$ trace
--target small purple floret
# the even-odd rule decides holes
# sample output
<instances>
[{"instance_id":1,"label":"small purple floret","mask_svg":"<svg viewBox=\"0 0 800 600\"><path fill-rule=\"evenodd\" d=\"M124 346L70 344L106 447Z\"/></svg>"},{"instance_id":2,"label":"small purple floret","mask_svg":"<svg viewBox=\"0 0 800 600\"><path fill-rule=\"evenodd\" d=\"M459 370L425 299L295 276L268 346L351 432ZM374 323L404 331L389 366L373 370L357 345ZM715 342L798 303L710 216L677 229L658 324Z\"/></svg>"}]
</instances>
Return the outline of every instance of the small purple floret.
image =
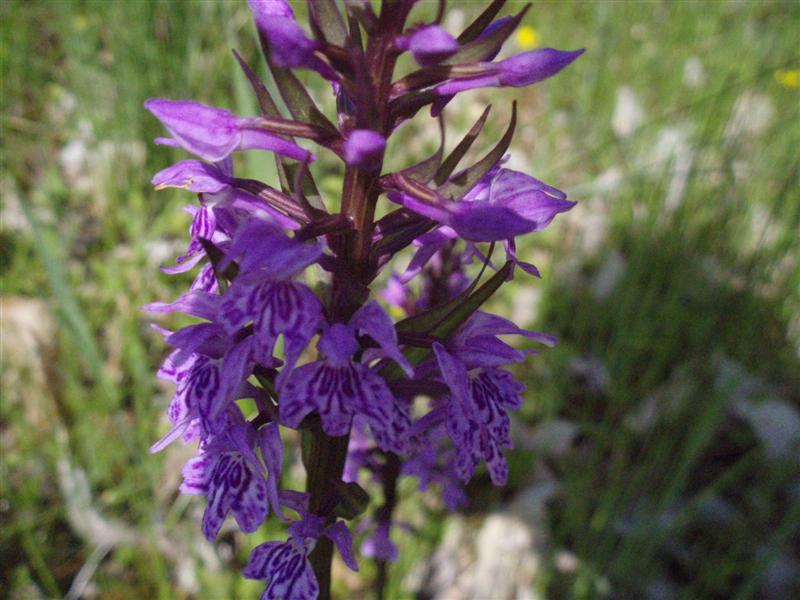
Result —
<instances>
[{"instance_id":1,"label":"small purple floret","mask_svg":"<svg viewBox=\"0 0 800 600\"><path fill-rule=\"evenodd\" d=\"M380 168L386 146L386 139L381 135L374 131L366 129L359 129L351 132L347 138L345 145L345 159L348 165L359 167L368 170L375 170Z\"/></svg>"}]
</instances>

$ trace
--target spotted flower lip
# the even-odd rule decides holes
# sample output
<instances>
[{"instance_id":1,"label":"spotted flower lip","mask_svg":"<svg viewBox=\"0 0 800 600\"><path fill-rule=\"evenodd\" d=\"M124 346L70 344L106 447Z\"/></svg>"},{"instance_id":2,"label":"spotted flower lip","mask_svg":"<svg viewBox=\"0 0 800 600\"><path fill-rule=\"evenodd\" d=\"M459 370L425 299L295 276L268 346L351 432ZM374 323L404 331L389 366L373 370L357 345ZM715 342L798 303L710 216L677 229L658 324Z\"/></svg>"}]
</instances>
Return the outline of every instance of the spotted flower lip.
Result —
<instances>
[{"instance_id":1,"label":"spotted flower lip","mask_svg":"<svg viewBox=\"0 0 800 600\"><path fill-rule=\"evenodd\" d=\"M457 449L455 470L459 478L465 481L470 479L477 465L482 461L486 462L492 482L496 485L505 485L508 475L508 468L502 451L512 447L510 435L510 420L506 410L520 408L522 400L520 395L526 387L514 380L509 372L496 368L484 369L470 377L466 365L447 351L441 344L434 343L433 350L444 380L452 393L446 408L446 430Z\"/></svg>"},{"instance_id":2,"label":"spotted flower lip","mask_svg":"<svg viewBox=\"0 0 800 600\"><path fill-rule=\"evenodd\" d=\"M186 150L200 157L213 162L222 161L229 157L234 151L255 149L271 151L301 161L314 161L314 155L296 144L258 127L254 119L238 117L227 110L190 101L180 101L152 98L145 101L145 106L168 130L177 144Z\"/></svg>"},{"instance_id":3,"label":"spotted flower lip","mask_svg":"<svg viewBox=\"0 0 800 600\"><path fill-rule=\"evenodd\" d=\"M381 449L402 454L407 448L406 432L410 426L410 418L404 406L396 400L383 378L373 369L353 359L360 349L356 334L360 331L375 339L385 354L397 362L410 374L414 371L397 346L397 335L389 316L374 301L367 304L356 312L348 324L337 323L329 326L321 335L317 346L324 358L297 368L281 382L281 401L279 406L282 423L296 429L305 416L315 410L320 416L324 431L330 436L342 436L348 434L354 414L361 415L369 425L372 433Z\"/></svg>"},{"instance_id":4,"label":"spotted flower lip","mask_svg":"<svg viewBox=\"0 0 800 600\"><path fill-rule=\"evenodd\" d=\"M270 493L261 463L253 451L257 435L250 425L244 422L239 411L237 420L221 434L210 437L200 445L197 456L187 462L182 471L184 479L180 489L183 494L205 495L209 500L204 514L202 527L204 535L211 541L216 538L227 514L231 512L242 530L247 533L253 533L268 515L268 496L277 498L277 489ZM279 473L271 473L269 486L276 487Z\"/></svg>"},{"instance_id":5,"label":"spotted flower lip","mask_svg":"<svg viewBox=\"0 0 800 600\"><path fill-rule=\"evenodd\" d=\"M549 48L544 48L518 54L498 62L487 62L465 65L460 72L458 68L453 69L452 76L450 80L435 87L435 92L439 95L446 96L477 88L490 87L524 87L538 82L555 75L579 57L586 50L564 51Z\"/></svg>"},{"instance_id":6,"label":"spotted flower lip","mask_svg":"<svg viewBox=\"0 0 800 600\"><path fill-rule=\"evenodd\" d=\"M292 523L289 528L290 537L284 542L273 541L262 544L253 549L243 574L246 578L267 581L267 587L261 596L261 600L305 600L316 598L319 592L319 585L308 557L322 536L329 538L336 546L345 564L353 571L358 571L358 565L353 550L352 537L344 521L338 521L326 526L326 520L301 510L302 520Z\"/></svg>"}]
</instances>

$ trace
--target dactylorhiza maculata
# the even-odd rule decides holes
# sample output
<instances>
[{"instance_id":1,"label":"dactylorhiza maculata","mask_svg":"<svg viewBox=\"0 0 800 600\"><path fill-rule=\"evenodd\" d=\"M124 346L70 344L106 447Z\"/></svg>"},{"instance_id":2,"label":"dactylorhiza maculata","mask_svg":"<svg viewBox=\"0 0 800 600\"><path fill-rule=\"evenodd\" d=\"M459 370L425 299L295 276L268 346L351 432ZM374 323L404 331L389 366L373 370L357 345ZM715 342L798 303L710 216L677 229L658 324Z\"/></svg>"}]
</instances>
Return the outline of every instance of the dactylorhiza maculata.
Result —
<instances>
[{"instance_id":1,"label":"dactylorhiza maculata","mask_svg":"<svg viewBox=\"0 0 800 600\"><path fill-rule=\"evenodd\" d=\"M388 139L399 126L426 108L437 118L455 95L476 88L530 85L556 74L583 53L548 48L495 59L524 14L497 18L504 2L495 0L457 37L441 28L442 9L436 22L407 24L414 0L386 0L377 15L369 2L323 0L308 1L309 28L301 27L286 0L249 0L265 59L289 113L283 115L255 71L234 52L253 89L262 114L248 117L193 101L150 98L145 104L170 135L156 141L193 154L154 176L155 188L178 187L197 194L187 251L165 273L197 272L189 290L171 303L153 303L144 308L153 313L181 312L200 320L175 332L159 328L172 350L157 375L177 385L167 412L172 428L152 449L157 452L176 440L197 444L197 454L184 466L181 492L207 497L201 531L214 541L229 514L244 533L254 533L270 515L287 523L287 537L254 547L243 576L267 582L262 598L301 599L330 596L330 563L334 546L350 569L357 570L350 525L368 507L368 489L382 488L382 505L360 518L361 553L378 561L379 571L399 553L391 538L398 478L417 478L421 490L433 486L452 510L467 501L464 485L483 464L495 486L507 482L506 450L512 446L509 413L521 407L525 388L505 367L524 361L536 348L517 349L499 338L510 335L552 346L554 338L521 328L504 318L478 309L517 269L538 277L536 267L517 258L515 239L545 229L556 215L574 206L564 193L528 175L503 167L516 122L515 105L505 134L479 162L455 170L483 128L489 108L447 156L443 149L394 173L381 170ZM295 142L305 138L344 163L341 197L322 199L308 168L316 155ZM274 186L233 174L234 152L274 152L279 180ZM306 474L306 491L285 489L281 477L285 442L298 438L288 430L299 430ZM314 70L335 95L339 114L331 121L318 108L293 71ZM397 78L394 63L406 52L419 67ZM401 270L394 258L408 248L412 259ZM312 268L321 283L310 289L305 275ZM493 254L498 248L506 257L502 266Z\"/></svg>"}]
</instances>

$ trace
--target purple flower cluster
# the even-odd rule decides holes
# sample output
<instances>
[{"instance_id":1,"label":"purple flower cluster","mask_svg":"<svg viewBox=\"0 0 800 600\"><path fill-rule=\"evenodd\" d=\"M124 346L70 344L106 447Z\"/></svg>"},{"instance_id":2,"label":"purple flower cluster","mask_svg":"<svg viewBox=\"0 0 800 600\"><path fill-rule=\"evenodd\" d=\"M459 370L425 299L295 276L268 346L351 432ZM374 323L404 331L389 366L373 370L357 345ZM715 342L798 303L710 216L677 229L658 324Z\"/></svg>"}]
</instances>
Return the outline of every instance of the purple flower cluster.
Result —
<instances>
[{"instance_id":1,"label":"purple flower cluster","mask_svg":"<svg viewBox=\"0 0 800 600\"><path fill-rule=\"evenodd\" d=\"M158 373L177 387L167 410L171 428L151 449L156 452L174 441L198 442L196 455L184 466L181 492L207 497L202 530L213 541L230 513L243 533L255 532L271 512L288 526L288 539L260 544L251 554L244 576L268 582L262 598L302 599L328 596L332 546L351 569L358 570L347 522L365 511L369 497L359 484L383 487L384 504L364 520L360 531L370 530L361 552L380 561L394 560L398 552L390 537L398 477L417 477L421 489L437 486L453 510L466 501L463 485L484 462L493 483L503 486L508 476L504 452L511 444L509 413L521 407L525 388L505 367L522 362L534 349L519 350L500 339L511 334L552 346L553 337L519 328L509 320L478 309L518 267L537 276L537 268L516 258L515 238L541 230L574 204L559 190L529 176L503 167L515 124L516 112L506 134L481 161L455 171L486 120L487 112L447 157L441 148L435 155L395 173L381 172L388 140L396 128L426 106L438 115L455 94L479 87L529 85L556 74L582 53L545 49L494 60L523 15L495 19L504 2L495 1L457 38L435 23L406 25L414 0L387 1L377 14L368 2L347 2L344 16L333 1L309 1L310 34L299 24L287 0L249 0L264 54L290 115L282 115L264 84L239 55L235 54L258 99L261 115L240 117L224 109L189 101L150 99L144 104L171 135L156 141L194 154L154 176L155 188L179 187L197 194L198 202L186 209L192 216L189 247L165 273L198 272L188 291L171 303L152 303L144 308L153 313L181 312L198 320L175 332L157 327L172 349ZM344 168L341 198L323 200L308 167L316 156L304 147L309 141L341 158ZM233 175L234 152L259 150L274 153L280 182L275 186ZM308 482L304 492L287 489L281 480L286 429L300 430ZM333 123L319 110L294 73L296 69L310 69L332 84L339 112ZM420 68L395 80L395 62L407 51ZM406 248L414 253L403 274L391 273L389 267ZM490 261L497 242L503 243L507 261L499 268ZM369 296L379 290L390 311ZM319 283L309 288L308 273Z\"/></svg>"}]
</instances>

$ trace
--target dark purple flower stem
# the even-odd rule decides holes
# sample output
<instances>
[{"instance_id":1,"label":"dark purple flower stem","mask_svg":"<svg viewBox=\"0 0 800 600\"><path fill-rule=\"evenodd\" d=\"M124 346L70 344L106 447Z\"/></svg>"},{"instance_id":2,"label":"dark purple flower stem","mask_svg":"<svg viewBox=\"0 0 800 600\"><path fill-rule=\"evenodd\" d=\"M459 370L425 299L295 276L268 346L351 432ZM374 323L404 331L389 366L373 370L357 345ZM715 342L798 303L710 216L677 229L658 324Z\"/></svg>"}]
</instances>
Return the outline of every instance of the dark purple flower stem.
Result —
<instances>
[{"instance_id":1,"label":"dark purple flower stem","mask_svg":"<svg viewBox=\"0 0 800 600\"><path fill-rule=\"evenodd\" d=\"M368 298L368 285L374 276L374 265L369 261L374 227L375 206L381 191L377 183L380 173L379 169L369 171L349 166L345 170L340 213L352 222L353 230L345 234L339 253L339 264L333 276L330 315L332 321L345 323ZM358 57L362 62L354 67L359 72L356 102L356 128L370 129L386 136L390 131L389 96L397 54L393 47L394 39L401 33L412 4L410 0L397 0L384 2L379 19L379 34L372 37L363 57ZM325 434L321 428L313 428L303 434L308 436L307 490L310 494L310 510L318 513L325 507L330 506L330 497L335 491L334 483L341 479L347 452L349 436L332 437ZM319 600L330 600L330 573L333 545L328 538L322 537L309 557L320 588Z\"/></svg>"}]
</instances>

